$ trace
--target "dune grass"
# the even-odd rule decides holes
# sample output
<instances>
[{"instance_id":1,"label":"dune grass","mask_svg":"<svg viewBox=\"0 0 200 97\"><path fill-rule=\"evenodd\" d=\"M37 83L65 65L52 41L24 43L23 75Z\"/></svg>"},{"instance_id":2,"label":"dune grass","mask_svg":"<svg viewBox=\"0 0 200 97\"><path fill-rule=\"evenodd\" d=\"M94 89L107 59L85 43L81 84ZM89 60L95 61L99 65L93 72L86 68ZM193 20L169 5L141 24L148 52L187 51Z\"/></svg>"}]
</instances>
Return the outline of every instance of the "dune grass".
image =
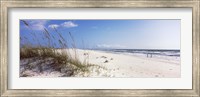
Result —
<instances>
[{"instance_id":1,"label":"dune grass","mask_svg":"<svg viewBox=\"0 0 200 97\"><path fill-rule=\"evenodd\" d=\"M54 26L53 30L57 35L57 37L56 37L49 32L47 28L43 28L42 34L39 35L43 38L39 39L29 23L27 21L23 20L22 21L30 31L31 32L26 32L29 33L32 39L28 39L27 37L20 37L20 60L26 59L29 58L38 58L43 59L52 58L54 62L52 63L56 64L56 66L61 68L66 65L70 65L70 67L74 70L80 70L84 72L88 70L87 67L88 65L89 67L88 63L83 62L83 63L78 59L75 42L75 40L73 36L70 32L68 33L72 41L73 42L71 46L69 44L67 40L63 37L62 33L60 33ZM44 45L39 41L41 40L46 41L46 44ZM69 49L71 49L72 49L74 53L73 54L75 55L71 55ZM29 41L33 41L37 43L34 44ZM70 46L70 48L68 47ZM40 65L39 63L38 65Z\"/></svg>"}]
</instances>

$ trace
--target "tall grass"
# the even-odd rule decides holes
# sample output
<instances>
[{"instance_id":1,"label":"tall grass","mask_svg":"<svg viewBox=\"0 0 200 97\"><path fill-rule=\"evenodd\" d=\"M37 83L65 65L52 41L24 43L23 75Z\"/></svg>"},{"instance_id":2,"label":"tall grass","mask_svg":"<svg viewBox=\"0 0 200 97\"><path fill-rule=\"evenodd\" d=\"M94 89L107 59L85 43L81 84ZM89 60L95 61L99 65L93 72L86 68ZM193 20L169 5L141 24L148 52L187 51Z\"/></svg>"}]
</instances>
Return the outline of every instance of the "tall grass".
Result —
<instances>
[{"instance_id":1,"label":"tall grass","mask_svg":"<svg viewBox=\"0 0 200 97\"><path fill-rule=\"evenodd\" d=\"M70 47L70 45L67 40L63 37L62 33L60 33L54 26L53 30L57 35L57 37L56 37L50 33L48 29L46 28L43 29L42 33L40 33L40 38L38 37L34 31L31 26L27 21L23 20L21 21L26 25L29 30L30 28L30 32L26 32L29 33L31 38L32 38L32 41L33 41L37 42L34 44L31 42L31 39L29 39L26 37L20 37L20 59L33 58L41 58L39 59L53 58L54 62L54 65L55 63L57 67L63 67L63 65L71 65L75 71L76 70L87 71L87 64L85 63L80 62L80 61L77 56L76 46L75 44L75 40L73 36L70 32L68 33L72 41L72 45L71 43L72 48L68 48ZM69 49L72 49L74 53L73 57L70 53ZM46 44L42 43L41 44L41 39L44 43L45 40L47 42ZM59 49L57 48L58 46L59 48Z\"/></svg>"}]
</instances>

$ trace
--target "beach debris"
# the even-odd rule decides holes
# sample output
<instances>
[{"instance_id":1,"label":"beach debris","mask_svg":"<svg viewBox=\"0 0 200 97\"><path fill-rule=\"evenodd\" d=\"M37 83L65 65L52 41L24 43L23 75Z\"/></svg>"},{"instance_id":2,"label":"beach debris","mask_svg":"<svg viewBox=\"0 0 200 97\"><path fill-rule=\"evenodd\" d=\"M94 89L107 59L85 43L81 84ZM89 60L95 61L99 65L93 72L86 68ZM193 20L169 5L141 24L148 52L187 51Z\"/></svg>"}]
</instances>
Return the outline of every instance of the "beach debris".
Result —
<instances>
[{"instance_id":1,"label":"beach debris","mask_svg":"<svg viewBox=\"0 0 200 97\"><path fill-rule=\"evenodd\" d=\"M112 58L109 60L113 60L113 58Z\"/></svg>"},{"instance_id":2,"label":"beach debris","mask_svg":"<svg viewBox=\"0 0 200 97\"><path fill-rule=\"evenodd\" d=\"M160 77L157 75L155 75L155 77Z\"/></svg>"},{"instance_id":3,"label":"beach debris","mask_svg":"<svg viewBox=\"0 0 200 97\"><path fill-rule=\"evenodd\" d=\"M95 58L98 59L98 57Z\"/></svg>"},{"instance_id":4,"label":"beach debris","mask_svg":"<svg viewBox=\"0 0 200 97\"><path fill-rule=\"evenodd\" d=\"M87 53L82 54L85 55L85 56L90 54Z\"/></svg>"},{"instance_id":5,"label":"beach debris","mask_svg":"<svg viewBox=\"0 0 200 97\"><path fill-rule=\"evenodd\" d=\"M108 58L105 56L101 56L101 58Z\"/></svg>"},{"instance_id":6,"label":"beach debris","mask_svg":"<svg viewBox=\"0 0 200 97\"><path fill-rule=\"evenodd\" d=\"M104 63L108 63L110 61L106 60L105 61Z\"/></svg>"},{"instance_id":7,"label":"beach debris","mask_svg":"<svg viewBox=\"0 0 200 97\"><path fill-rule=\"evenodd\" d=\"M170 69L168 70L172 70L174 69Z\"/></svg>"}]
</instances>

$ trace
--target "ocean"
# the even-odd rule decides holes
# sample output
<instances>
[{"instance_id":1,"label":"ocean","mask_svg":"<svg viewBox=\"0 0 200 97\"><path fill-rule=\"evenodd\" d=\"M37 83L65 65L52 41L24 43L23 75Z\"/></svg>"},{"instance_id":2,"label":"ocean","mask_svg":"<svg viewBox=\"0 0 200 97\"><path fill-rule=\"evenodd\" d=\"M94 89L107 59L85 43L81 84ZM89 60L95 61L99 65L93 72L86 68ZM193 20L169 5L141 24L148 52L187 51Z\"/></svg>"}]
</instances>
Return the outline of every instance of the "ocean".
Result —
<instances>
[{"instance_id":1,"label":"ocean","mask_svg":"<svg viewBox=\"0 0 200 97\"><path fill-rule=\"evenodd\" d=\"M154 57L167 58L165 57L172 58L180 58L180 50L173 50L157 49L104 49L102 50L101 48L101 51L104 51L112 53L122 54L131 55L137 56L152 57L150 58Z\"/></svg>"}]
</instances>

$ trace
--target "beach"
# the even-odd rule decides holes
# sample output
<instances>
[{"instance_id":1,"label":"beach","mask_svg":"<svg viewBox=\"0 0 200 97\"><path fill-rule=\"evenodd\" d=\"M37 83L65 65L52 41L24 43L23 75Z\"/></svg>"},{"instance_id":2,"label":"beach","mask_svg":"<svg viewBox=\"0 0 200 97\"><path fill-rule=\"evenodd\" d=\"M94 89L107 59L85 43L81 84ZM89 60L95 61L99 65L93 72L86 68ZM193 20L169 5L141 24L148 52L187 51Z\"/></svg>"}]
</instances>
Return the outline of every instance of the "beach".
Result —
<instances>
[{"instance_id":1,"label":"beach","mask_svg":"<svg viewBox=\"0 0 200 97\"><path fill-rule=\"evenodd\" d=\"M33 77L101 77L99 78L106 77L115 77L124 78L128 77L133 78L176 78L181 77L181 72L180 57L172 57L168 56L160 57L154 55L150 57L148 57L144 54L140 55L136 54L116 53L105 51L97 50L93 50L71 49L58 49L54 51L56 51L60 53L67 52L67 54L70 54L71 58L77 60L89 70L86 71L72 70L72 67L60 67L55 65L52 58L41 59L36 57L35 58L31 58L20 60L20 76L23 77L28 77L26 76ZM69 65L66 64L66 66L73 66L73 64Z\"/></svg>"},{"instance_id":2,"label":"beach","mask_svg":"<svg viewBox=\"0 0 200 97\"><path fill-rule=\"evenodd\" d=\"M159 77L170 78L174 78L181 77L180 69L181 71L180 59L173 59L165 58L167 59L159 58L153 58L155 57L150 58L145 56L137 56L121 54L117 54L103 51L91 50L85 50L77 49L77 54L80 61L88 61L88 63L93 64L106 68L106 70L102 71L100 71L99 75L95 75L95 77L124 77L143 78L152 78ZM87 76L89 77L93 77L92 74L91 76Z\"/></svg>"},{"instance_id":3,"label":"beach","mask_svg":"<svg viewBox=\"0 0 200 97\"><path fill-rule=\"evenodd\" d=\"M180 20L76 20L80 22L78 22L67 20L44 20L46 19L39 20L30 19L26 20L20 20L20 72L19 76L22 77L101 77L136 78L176 78L181 77L181 65L180 42ZM73 27L74 31L71 31L68 29ZM131 25L129 26L122 26L124 25ZM39 25L42 27L37 27ZM77 23L81 23L80 25ZM95 26L98 25L99 27Z\"/></svg>"}]
</instances>

